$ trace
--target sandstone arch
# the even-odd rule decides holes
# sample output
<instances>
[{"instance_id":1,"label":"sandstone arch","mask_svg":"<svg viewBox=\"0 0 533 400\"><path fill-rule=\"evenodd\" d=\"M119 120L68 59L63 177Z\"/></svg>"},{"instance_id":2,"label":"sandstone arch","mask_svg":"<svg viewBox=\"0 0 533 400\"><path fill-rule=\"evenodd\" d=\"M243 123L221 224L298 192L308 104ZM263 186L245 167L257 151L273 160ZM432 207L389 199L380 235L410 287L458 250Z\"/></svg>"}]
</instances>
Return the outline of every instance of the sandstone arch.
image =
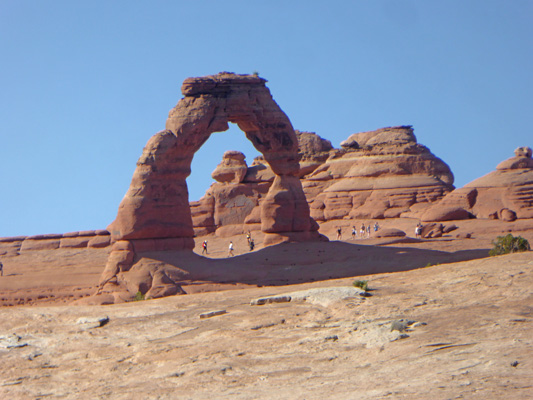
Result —
<instances>
[{"instance_id":1,"label":"sandstone arch","mask_svg":"<svg viewBox=\"0 0 533 400\"><path fill-rule=\"evenodd\" d=\"M153 240L158 240L157 249L192 249L194 245L194 234L190 210L186 180L191 171L191 163L194 155L213 133L227 130L229 122L236 123L269 164L275 174L275 179L267 195L261 203L261 230L267 234L266 239L270 244L288 239L305 240L318 237L317 226L310 218L308 205L298 177L299 164L297 139L290 121L273 99L264 79L253 75L238 75L230 73L221 73L213 76L185 79L181 89L184 96L170 112L166 124L166 129L156 134L148 141L138 162L130 187L120 205L116 219L108 228L114 241L123 240L133 241L143 248L152 246Z\"/></svg>"}]
</instances>

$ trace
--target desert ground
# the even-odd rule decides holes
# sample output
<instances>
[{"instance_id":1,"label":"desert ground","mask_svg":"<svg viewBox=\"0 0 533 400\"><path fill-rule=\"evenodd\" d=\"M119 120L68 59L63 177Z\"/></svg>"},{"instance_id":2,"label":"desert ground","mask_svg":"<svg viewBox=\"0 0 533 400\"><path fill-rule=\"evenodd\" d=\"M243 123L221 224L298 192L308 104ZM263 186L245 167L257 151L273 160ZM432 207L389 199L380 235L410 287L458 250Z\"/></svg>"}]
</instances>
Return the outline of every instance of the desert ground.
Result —
<instances>
[{"instance_id":1,"label":"desert ground","mask_svg":"<svg viewBox=\"0 0 533 400\"><path fill-rule=\"evenodd\" d=\"M68 249L29 251L2 259L5 274L0 279L1 322L0 329L0 399L267 399L274 398L287 399L428 399L530 399L533 393L533 252L487 257L493 239L509 232L533 241L532 220L506 222L487 220L450 221L459 228L439 239L414 239L414 219L380 220L381 228L393 227L406 231L409 238L351 238L351 225L359 226L361 221L346 220L322 224L321 231L331 242L291 243L262 248L260 232L251 232L258 245L253 252L248 251L245 235L226 238L212 236L198 237L194 255L182 255L183 269L201 268L204 277L184 281L182 287L189 294L106 306L79 305L92 297L110 249ZM369 281L367 294L351 285L355 279ZM235 243L235 257L226 257L229 240ZM201 256L201 242L208 239L208 257ZM343 226L343 239L335 240L338 225Z\"/></svg>"}]
</instances>

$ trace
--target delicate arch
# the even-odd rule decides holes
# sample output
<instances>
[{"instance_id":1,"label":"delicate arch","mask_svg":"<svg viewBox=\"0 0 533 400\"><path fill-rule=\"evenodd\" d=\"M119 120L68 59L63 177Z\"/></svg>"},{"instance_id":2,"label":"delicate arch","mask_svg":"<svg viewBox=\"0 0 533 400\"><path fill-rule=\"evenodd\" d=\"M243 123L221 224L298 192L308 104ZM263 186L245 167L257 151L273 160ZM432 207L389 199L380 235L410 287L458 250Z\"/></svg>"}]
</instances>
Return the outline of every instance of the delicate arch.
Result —
<instances>
[{"instance_id":1,"label":"delicate arch","mask_svg":"<svg viewBox=\"0 0 533 400\"><path fill-rule=\"evenodd\" d=\"M300 182L297 176L299 170L298 143L291 122L273 99L264 79L256 76L222 73L212 76L186 79L181 87L184 96L170 112L166 124L166 130L159 132L150 139L137 163L130 187L120 205L116 219L108 228L115 240L177 239L170 242L172 248L192 249L194 245L194 235L186 181L191 171L191 163L194 155L213 133L228 130L228 122L236 123L269 164L276 176L270 189L261 204L261 229L272 242L279 241L280 237L297 237L301 240L316 238L316 226L310 218L309 208Z\"/></svg>"}]
</instances>

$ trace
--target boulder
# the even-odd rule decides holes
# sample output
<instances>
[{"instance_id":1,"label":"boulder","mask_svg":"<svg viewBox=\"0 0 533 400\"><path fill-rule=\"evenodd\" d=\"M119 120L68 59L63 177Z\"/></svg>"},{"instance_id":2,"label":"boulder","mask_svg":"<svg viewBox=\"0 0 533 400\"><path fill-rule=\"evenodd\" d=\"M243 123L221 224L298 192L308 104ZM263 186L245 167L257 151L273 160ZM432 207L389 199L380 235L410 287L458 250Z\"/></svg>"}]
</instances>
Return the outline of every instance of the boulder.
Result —
<instances>
[{"instance_id":1,"label":"boulder","mask_svg":"<svg viewBox=\"0 0 533 400\"><path fill-rule=\"evenodd\" d=\"M454 224L450 225L448 225L444 226L443 231L444 234L446 234L458 229L458 228L459 227Z\"/></svg>"},{"instance_id":2,"label":"boulder","mask_svg":"<svg viewBox=\"0 0 533 400\"><path fill-rule=\"evenodd\" d=\"M107 235L98 235L90 239L87 245L90 248L103 248L109 246L111 243L111 238L109 234Z\"/></svg>"},{"instance_id":3,"label":"boulder","mask_svg":"<svg viewBox=\"0 0 533 400\"><path fill-rule=\"evenodd\" d=\"M509 222L515 221L517 218L516 214L514 211L507 208L505 208L500 210L498 215L500 220L504 221Z\"/></svg>"},{"instance_id":4,"label":"boulder","mask_svg":"<svg viewBox=\"0 0 533 400\"><path fill-rule=\"evenodd\" d=\"M65 237L60 240L60 248L86 248L91 238L90 236L76 236L74 237Z\"/></svg>"},{"instance_id":5,"label":"boulder","mask_svg":"<svg viewBox=\"0 0 533 400\"><path fill-rule=\"evenodd\" d=\"M405 237L406 235L407 234L403 231L399 229L393 228L382 228L373 235L377 238L388 238Z\"/></svg>"},{"instance_id":6,"label":"boulder","mask_svg":"<svg viewBox=\"0 0 533 400\"><path fill-rule=\"evenodd\" d=\"M463 208L459 207L443 205L439 205L432 207L422 214L421 219L422 223L423 222L449 221L454 220L462 220L469 219L471 214Z\"/></svg>"},{"instance_id":7,"label":"boulder","mask_svg":"<svg viewBox=\"0 0 533 400\"><path fill-rule=\"evenodd\" d=\"M516 157L523 157L532 159L533 151L530 147L525 146L523 147L519 147L516 149L515 149L514 153Z\"/></svg>"},{"instance_id":8,"label":"boulder","mask_svg":"<svg viewBox=\"0 0 533 400\"><path fill-rule=\"evenodd\" d=\"M443 225L439 223L430 223L422 226L422 230L421 235L422 238L435 238L442 237L444 229Z\"/></svg>"}]
</instances>

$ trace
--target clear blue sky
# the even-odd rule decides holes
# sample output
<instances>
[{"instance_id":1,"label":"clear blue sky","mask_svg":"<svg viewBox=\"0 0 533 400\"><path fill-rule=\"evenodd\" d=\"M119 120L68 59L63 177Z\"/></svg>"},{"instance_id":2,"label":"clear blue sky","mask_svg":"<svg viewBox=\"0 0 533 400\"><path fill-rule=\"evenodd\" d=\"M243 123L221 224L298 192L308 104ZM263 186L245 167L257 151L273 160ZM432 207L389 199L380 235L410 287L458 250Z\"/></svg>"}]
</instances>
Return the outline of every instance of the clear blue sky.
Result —
<instances>
[{"instance_id":1,"label":"clear blue sky","mask_svg":"<svg viewBox=\"0 0 533 400\"><path fill-rule=\"evenodd\" d=\"M417 139L452 168L457 188L495 169L499 162L512 156L516 146L533 146L532 124L533 62L533 0L456 0L250 1L216 0L190 1L116 1L0 0L0 236L30 235L105 228L115 218L119 203L126 192L143 147L151 136L163 128L168 114L181 97L180 86L185 78L227 71L239 73L259 72L268 82L273 97L290 118L295 129L314 131L337 146L352 133L394 125L413 124ZM215 133L195 157L192 176L188 179L191 200L199 199L212 182L210 175L226 149L243 150L249 163L257 153L236 126L225 133Z\"/></svg>"}]
</instances>

